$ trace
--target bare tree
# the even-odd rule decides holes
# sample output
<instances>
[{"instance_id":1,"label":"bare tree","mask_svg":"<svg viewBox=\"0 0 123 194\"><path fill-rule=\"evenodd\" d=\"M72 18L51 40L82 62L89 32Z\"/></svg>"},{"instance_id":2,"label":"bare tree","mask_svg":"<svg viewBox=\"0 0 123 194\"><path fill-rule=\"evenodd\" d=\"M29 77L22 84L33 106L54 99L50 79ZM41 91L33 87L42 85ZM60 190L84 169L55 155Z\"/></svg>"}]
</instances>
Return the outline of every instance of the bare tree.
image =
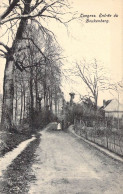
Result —
<instances>
[{"instance_id":1,"label":"bare tree","mask_svg":"<svg viewBox=\"0 0 123 194\"><path fill-rule=\"evenodd\" d=\"M90 94L89 97L93 99L96 107L97 108L98 103L98 99L99 93L100 91L107 90L109 87L109 83L108 76L107 78L104 69L101 65L100 66L95 58L94 61L90 63L87 63L85 59L83 62L77 63L76 64L76 68L74 72L76 76L80 77L87 87L87 90L88 88Z\"/></svg>"}]
</instances>

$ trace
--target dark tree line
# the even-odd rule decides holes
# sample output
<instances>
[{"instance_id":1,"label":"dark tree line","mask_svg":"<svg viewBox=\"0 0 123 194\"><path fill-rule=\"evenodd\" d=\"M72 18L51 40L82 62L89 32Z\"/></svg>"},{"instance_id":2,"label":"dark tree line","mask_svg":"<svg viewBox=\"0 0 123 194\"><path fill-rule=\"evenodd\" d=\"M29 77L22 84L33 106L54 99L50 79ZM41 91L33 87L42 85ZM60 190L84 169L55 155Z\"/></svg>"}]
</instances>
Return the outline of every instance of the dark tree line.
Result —
<instances>
[{"instance_id":1,"label":"dark tree line","mask_svg":"<svg viewBox=\"0 0 123 194\"><path fill-rule=\"evenodd\" d=\"M6 58L6 63L4 75L3 93L2 120L1 119L2 128L5 130L12 128L13 124L13 111L15 105L15 116L17 112L18 102L18 94L20 95L21 101L21 106L20 121L23 116L26 109L26 97L27 97L31 111L32 116L35 101L37 107L37 99L42 98L39 95L39 91L43 91L44 105L48 104L48 99L50 102L50 107L52 110L52 98L53 92L57 100L57 93L56 91L60 90L59 85L59 76L54 77L55 73L53 74L54 71L59 74L59 66L56 67L54 60L58 61L58 56L51 50L55 51L55 45L52 45L53 41L52 42L51 33L53 37L55 35L48 29L44 28L42 24L47 23L47 21L52 19L61 23L65 25L72 20L77 18L70 11L67 13L70 8L67 1L55 0L50 1L46 0L10 0L6 2L7 4L6 8L0 16L0 26L8 25L6 32L11 31L12 35L14 32L14 37L11 48L9 47L2 42L0 42L1 49L0 50L0 56ZM36 40L37 33L35 36L32 35L30 30L35 31L32 21L36 23L41 29L42 33L44 36L44 40ZM68 21L66 21L65 14L66 13L70 15ZM30 96L28 99L27 94L26 90L27 88ZM39 81L39 72L41 72L41 77ZM39 55L41 55L39 61L37 60ZM25 76L27 80L25 85ZM19 77L21 81L19 86L19 82ZM48 77L53 80L49 81ZM17 103L13 104L14 100ZM27 26L30 28L28 30ZM47 32L49 32L50 36L49 35ZM44 43L44 47L42 46ZM57 85L54 84L57 83ZM16 121L16 115L15 118Z\"/></svg>"},{"instance_id":2,"label":"dark tree line","mask_svg":"<svg viewBox=\"0 0 123 194\"><path fill-rule=\"evenodd\" d=\"M57 110L58 93L61 93L60 86L60 78L61 74L60 69L61 64L59 60L60 49L53 41L52 36L45 32L40 28L36 29L34 21L33 24L27 26L25 34L26 34L25 38L18 47L18 49L15 55L20 65L21 71L16 68L14 72L14 111L14 124L22 123L25 118L30 124L32 128L35 119L34 115L40 116L40 121L42 121L41 117L44 116L40 114L48 114L48 111L53 114L53 109ZM58 113L54 111L55 115ZM42 52L43 49L43 54ZM52 115L47 115L50 116ZM47 118L42 118L45 119Z\"/></svg>"}]
</instances>

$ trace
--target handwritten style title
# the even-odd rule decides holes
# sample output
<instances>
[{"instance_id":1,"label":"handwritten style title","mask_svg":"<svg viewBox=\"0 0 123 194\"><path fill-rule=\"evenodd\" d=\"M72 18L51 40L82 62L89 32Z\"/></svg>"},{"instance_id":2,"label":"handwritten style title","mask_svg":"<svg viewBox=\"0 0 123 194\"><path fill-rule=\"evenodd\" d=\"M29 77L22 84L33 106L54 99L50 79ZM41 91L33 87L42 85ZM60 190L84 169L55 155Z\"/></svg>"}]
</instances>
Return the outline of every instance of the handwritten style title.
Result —
<instances>
[{"instance_id":1,"label":"handwritten style title","mask_svg":"<svg viewBox=\"0 0 123 194\"><path fill-rule=\"evenodd\" d=\"M86 20L84 21L87 23L107 23L107 25L110 21L110 18L117 18L118 16L119 15L115 13L114 15L108 14L104 14L100 13L99 15L94 15L96 14L92 15L91 14L89 15L90 14L85 14L81 13L80 17Z\"/></svg>"}]
</instances>

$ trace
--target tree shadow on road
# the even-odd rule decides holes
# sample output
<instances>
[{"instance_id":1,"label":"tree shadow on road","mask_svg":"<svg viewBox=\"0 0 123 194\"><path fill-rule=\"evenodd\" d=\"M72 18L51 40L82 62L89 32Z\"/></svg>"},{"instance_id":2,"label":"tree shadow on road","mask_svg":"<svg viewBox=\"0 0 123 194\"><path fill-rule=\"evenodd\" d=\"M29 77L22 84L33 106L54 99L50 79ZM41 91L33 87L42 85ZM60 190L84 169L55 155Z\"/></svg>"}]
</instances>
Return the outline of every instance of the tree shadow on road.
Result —
<instances>
[{"instance_id":1,"label":"tree shadow on road","mask_svg":"<svg viewBox=\"0 0 123 194\"><path fill-rule=\"evenodd\" d=\"M34 141L18 156L8 168L7 171L4 172L3 177L0 178L0 193L5 194L18 194L22 193L23 194L27 194L28 192L29 182L33 181L35 180L35 176L31 171L31 167L36 158L35 157L35 152L40 142L40 137L39 137Z\"/></svg>"}]
</instances>

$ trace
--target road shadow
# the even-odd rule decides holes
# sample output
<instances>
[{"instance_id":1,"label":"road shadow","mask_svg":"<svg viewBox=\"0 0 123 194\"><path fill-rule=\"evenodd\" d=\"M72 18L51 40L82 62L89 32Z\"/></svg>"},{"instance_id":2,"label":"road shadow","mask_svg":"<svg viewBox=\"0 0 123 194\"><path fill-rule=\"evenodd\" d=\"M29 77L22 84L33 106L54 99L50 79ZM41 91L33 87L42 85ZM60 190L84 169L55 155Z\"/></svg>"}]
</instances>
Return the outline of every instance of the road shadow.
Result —
<instances>
[{"instance_id":1,"label":"road shadow","mask_svg":"<svg viewBox=\"0 0 123 194\"><path fill-rule=\"evenodd\" d=\"M35 175L31 173L31 167L33 163L36 159L35 152L40 143L41 140L40 137L37 137L36 140L33 141L13 162L3 174L3 175L0 179L0 193L3 194L27 194L28 192L29 182L34 181L35 181Z\"/></svg>"}]
</instances>

